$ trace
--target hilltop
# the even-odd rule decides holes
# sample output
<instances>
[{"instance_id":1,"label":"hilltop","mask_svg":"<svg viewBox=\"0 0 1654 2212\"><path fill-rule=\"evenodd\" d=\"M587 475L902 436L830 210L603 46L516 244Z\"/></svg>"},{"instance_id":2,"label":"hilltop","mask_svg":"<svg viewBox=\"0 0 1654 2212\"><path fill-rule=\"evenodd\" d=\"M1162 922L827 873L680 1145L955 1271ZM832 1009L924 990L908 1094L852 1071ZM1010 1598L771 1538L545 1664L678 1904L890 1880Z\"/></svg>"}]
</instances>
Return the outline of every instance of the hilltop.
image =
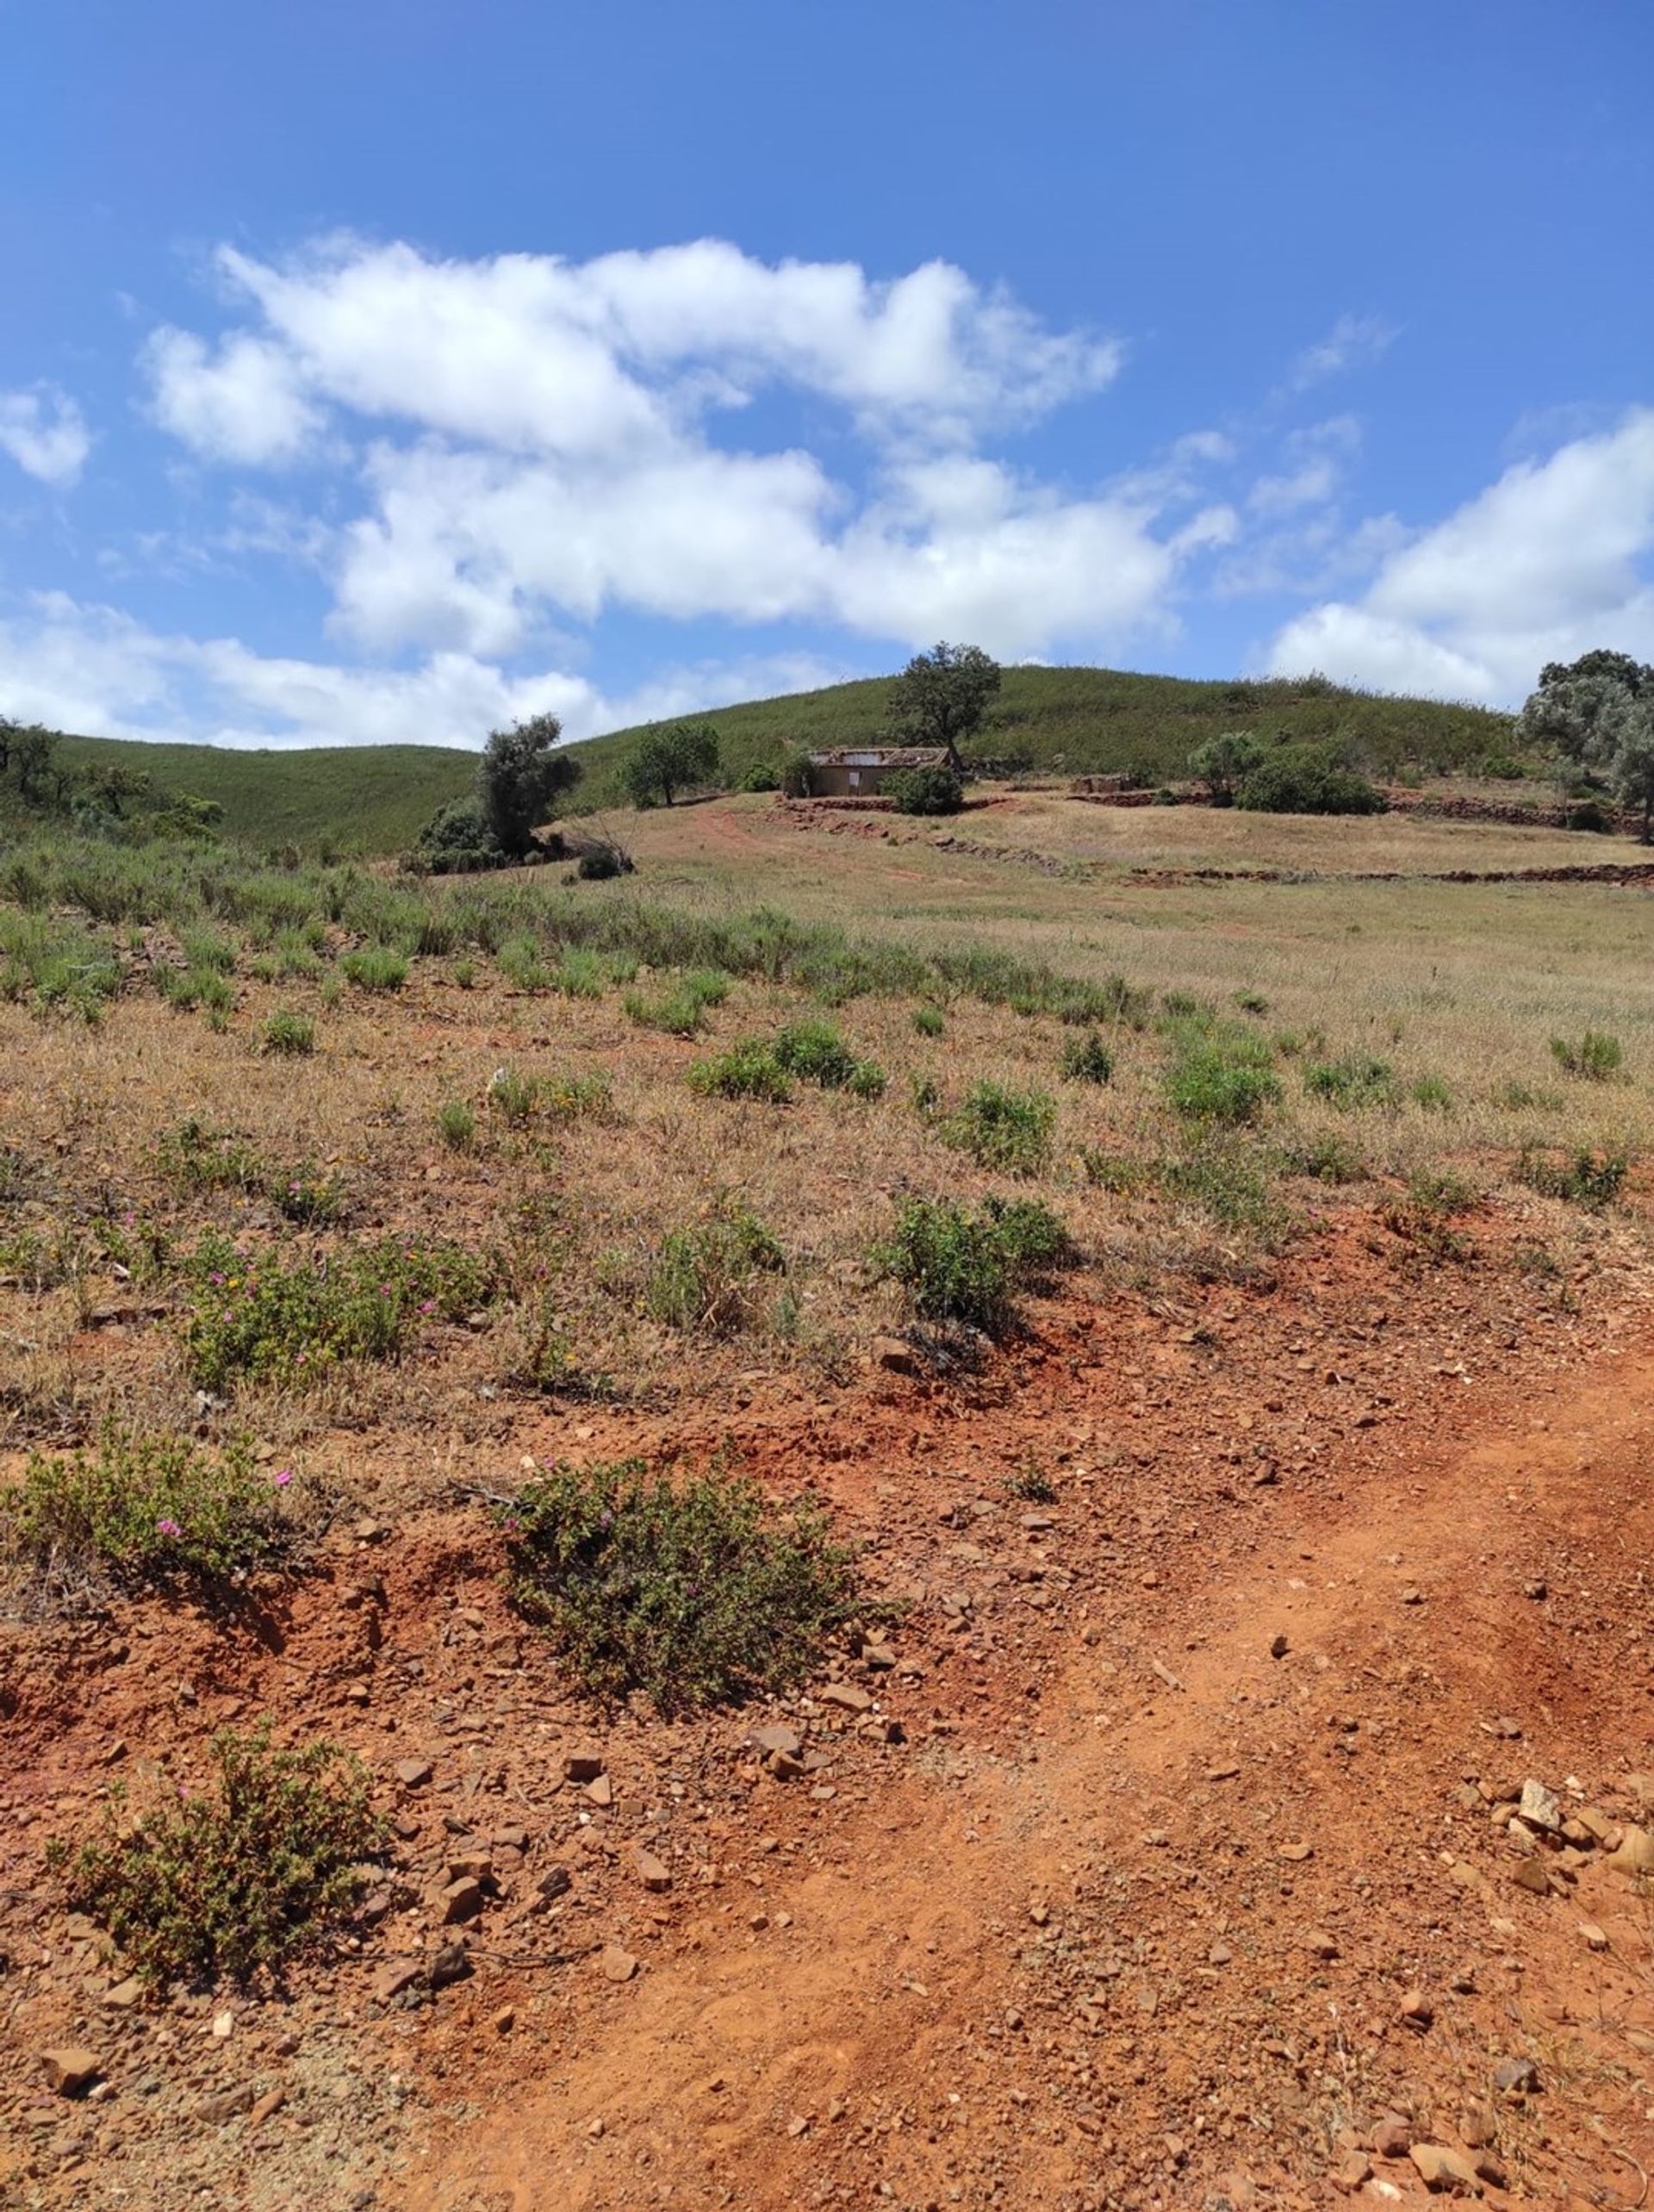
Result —
<instances>
[{"instance_id":1,"label":"hilltop","mask_svg":"<svg viewBox=\"0 0 1654 2212\"><path fill-rule=\"evenodd\" d=\"M1443 772L1464 769L1508 748L1510 717L1472 706L1346 690L1318 677L1278 681L1202 681L1089 668L1007 668L997 707L969 754L977 762L1066 774L1130 770L1148 783L1181 776L1192 749L1216 732L1238 728L1297 738L1346 738L1377 774L1412 766ZM147 773L162 803L186 794L218 803L226 835L259 844L383 853L404 850L439 807L471 788L476 756L469 750L418 745L264 750L65 736L59 757L74 770L121 767ZM720 733L726 781L737 784L752 767L777 762L793 748L885 738L889 677L876 677L719 708L706 714ZM639 731L629 727L573 744L587 770L573 810L615 801L619 764Z\"/></svg>"}]
</instances>

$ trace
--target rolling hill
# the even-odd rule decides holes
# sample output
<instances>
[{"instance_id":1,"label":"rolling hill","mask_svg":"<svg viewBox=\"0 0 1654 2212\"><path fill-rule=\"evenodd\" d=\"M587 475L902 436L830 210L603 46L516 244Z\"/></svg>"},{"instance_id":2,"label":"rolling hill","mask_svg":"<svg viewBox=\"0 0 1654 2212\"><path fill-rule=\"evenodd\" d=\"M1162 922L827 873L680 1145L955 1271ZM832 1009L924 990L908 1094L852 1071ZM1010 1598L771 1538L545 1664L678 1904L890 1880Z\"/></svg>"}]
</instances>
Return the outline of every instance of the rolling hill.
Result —
<instances>
[{"instance_id":1,"label":"rolling hill","mask_svg":"<svg viewBox=\"0 0 1654 2212\"><path fill-rule=\"evenodd\" d=\"M994 714L970 752L978 759L1067 774L1130 770L1149 782L1180 776L1191 750L1207 737L1229 728L1299 738L1344 737L1380 775L1410 765L1441 770L1463 768L1508 746L1510 717L1476 707L1340 689L1321 679L1245 682L1200 681L1085 668L1008 668ZM186 793L219 803L227 834L253 844L382 853L405 849L438 807L470 789L476 757L468 751L418 745L258 751L65 736L60 756L72 768L120 766L146 771L163 800ZM718 729L730 782L799 747L882 738L890 678L874 678L718 709L706 716ZM588 771L574 810L615 801L618 768L637 730L620 730L574 745Z\"/></svg>"}]
</instances>

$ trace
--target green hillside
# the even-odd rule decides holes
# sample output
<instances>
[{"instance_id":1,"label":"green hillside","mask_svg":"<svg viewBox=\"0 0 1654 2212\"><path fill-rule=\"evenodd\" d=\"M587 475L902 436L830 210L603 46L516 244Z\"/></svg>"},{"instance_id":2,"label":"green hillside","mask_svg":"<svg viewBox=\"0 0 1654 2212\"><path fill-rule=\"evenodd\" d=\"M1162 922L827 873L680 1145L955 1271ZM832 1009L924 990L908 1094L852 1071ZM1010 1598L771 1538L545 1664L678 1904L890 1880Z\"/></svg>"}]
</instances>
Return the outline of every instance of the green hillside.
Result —
<instances>
[{"instance_id":1,"label":"green hillside","mask_svg":"<svg viewBox=\"0 0 1654 2212\"><path fill-rule=\"evenodd\" d=\"M223 808L223 832L258 845L290 844L313 850L326 838L343 849L373 854L403 851L441 805L473 788L477 756L468 751L416 745L295 750L249 750L67 736L60 740L59 755L64 765L85 771L117 765L148 774L162 801L186 794L215 801Z\"/></svg>"},{"instance_id":2,"label":"green hillside","mask_svg":"<svg viewBox=\"0 0 1654 2212\"><path fill-rule=\"evenodd\" d=\"M1192 748L1219 730L1346 738L1373 771L1385 775L1408 765L1449 771L1508 747L1511 718L1472 707L1342 690L1316 678L1284 682L1203 682L1085 668L1010 668L991 723L970 751L977 759L1069 774L1129 770L1152 783L1181 776ZM376 854L404 851L438 807L472 788L477 756L468 751L417 745L256 751L64 736L58 757L71 770L119 767L146 772L160 804L186 794L218 803L225 834L261 847L289 844L313 851L328 840L340 851ZM712 711L729 782L737 782L755 764L777 762L792 748L885 739L888 678L874 678ZM614 801L618 766L637 731L625 729L575 744L587 771L573 811ZM14 795L0 785L0 820L17 812Z\"/></svg>"},{"instance_id":3,"label":"green hillside","mask_svg":"<svg viewBox=\"0 0 1654 2212\"><path fill-rule=\"evenodd\" d=\"M1479 707L1341 689L1321 679L1208 682L1085 668L1007 668L994 713L969 755L1073 774L1134 770L1147 782L1180 776L1193 747L1220 731L1247 730L1261 736L1348 738L1374 771L1382 775L1410 765L1447 771L1508 747L1512 718ZM886 704L891 678L874 678L717 710L706 716L719 731L726 769L735 782L753 764L776 761L793 747L888 740ZM587 801L599 798L635 732L622 730L575 746L587 765Z\"/></svg>"}]
</instances>

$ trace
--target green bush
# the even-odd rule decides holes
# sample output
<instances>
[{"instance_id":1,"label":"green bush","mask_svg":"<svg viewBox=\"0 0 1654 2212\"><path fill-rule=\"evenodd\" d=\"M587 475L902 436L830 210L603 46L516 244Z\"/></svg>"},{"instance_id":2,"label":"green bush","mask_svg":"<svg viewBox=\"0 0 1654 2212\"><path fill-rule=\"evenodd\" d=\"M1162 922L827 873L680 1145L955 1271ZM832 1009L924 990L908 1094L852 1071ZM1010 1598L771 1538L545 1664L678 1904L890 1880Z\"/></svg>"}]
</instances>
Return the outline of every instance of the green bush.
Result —
<instances>
[{"instance_id":1,"label":"green bush","mask_svg":"<svg viewBox=\"0 0 1654 2212\"><path fill-rule=\"evenodd\" d=\"M653 1318L681 1330L725 1335L737 1332L753 1318L755 1277L785 1272L785 1256L771 1231L744 1207L736 1206L703 1224L670 1232L662 1239L644 1286L644 1307Z\"/></svg>"},{"instance_id":2,"label":"green bush","mask_svg":"<svg viewBox=\"0 0 1654 2212\"><path fill-rule=\"evenodd\" d=\"M936 816L957 813L963 807L964 797L961 782L953 770L941 764L895 771L886 778L881 787L882 794L890 797L898 813L918 816Z\"/></svg>"},{"instance_id":3,"label":"green bush","mask_svg":"<svg viewBox=\"0 0 1654 2212\"><path fill-rule=\"evenodd\" d=\"M106 1929L146 1981L247 1979L261 1970L273 1970L345 1919L369 1877L365 1864L383 1853L385 1826L370 1807L369 1773L355 1759L325 1740L293 1752L272 1746L266 1723L246 1735L221 1731L208 1747L215 1773L209 1791L164 1798L134 1821L118 1791L105 1835L72 1854L59 1844L51 1854L53 1866L65 1879L70 1905Z\"/></svg>"},{"instance_id":4,"label":"green bush","mask_svg":"<svg viewBox=\"0 0 1654 2212\"><path fill-rule=\"evenodd\" d=\"M1364 777L1342 764L1336 745L1310 742L1278 745L1246 774L1237 788L1235 802L1243 810L1288 813L1328 815L1375 814L1386 809L1384 795Z\"/></svg>"},{"instance_id":5,"label":"green bush","mask_svg":"<svg viewBox=\"0 0 1654 2212\"><path fill-rule=\"evenodd\" d=\"M33 1454L20 1482L3 1493L0 1513L8 1549L47 1586L60 1587L103 1574L127 1589L225 1585L280 1558L290 1547L297 1525L292 1507L290 1468L264 1468L239 1442L212 1456L183 1436L141 1434L111 1424L94 1447L65 1458Z\"/></svg>"},{"instance_id":6,"label":"green bush","mask_svg":"<svg viewBox=\"0 0 1654 2212\"><path fill-rule=\"evenodd\" d=\"M1269 1049L1262 1040L1246 1033L1230 1036L1192 1028L1179 1038L1175 1056L1164 1081L1172 1110L1187 1120L1236 1127L1256 1120L1265 1106L1278 1101L1281 1087L1269 1064Z\"/></svg>"},{"instance_id":7,"label":"green bush","mask_svg":"<svg viewBox=\"0 0 1654 2212\"><path fill-rule=\"evenodd\" d=\"M953 1202L912 1199L904 1204L890 1237L876 1245L871 1256L876 1274L901 1284L917 1318L934 1324L973 1326L992 1337L1003 1334L1014 1318L1013 1292L1072 1262L1074 1255L1066 1229L1055 1215L1036 1201L991 1201L977 1213L968 1213Z\"/></svg>"},{"instance_id":8,"label":"green bush","mask_svg":"<svg viewBox=\"0 0 1654 2212\"><path fill-rule=\"evenodd\" d=\"M1537 1148L1525 1148L1517 1168L1518 1179L1542 1194L1595 1212L1603 1211L1616 1200L1630 1166L1626 1154L1595 1153L1585 1147L1558 1158Z\"/></svg>"},{"instance_id":9,"label":"green bush","mask_svg":"<svg viewBox=\"0 0 1654 2212\"><path fill-rule=\"evenodd\" d=\"M356 988L372 993L400 992L407 980L410 965L406 957L389 946L376 944L364 946L345 955L339 963L341 972Z\"/></svg>"},{"instance_id":10,"label":"green bush","mask_svg":"<svg viewBox=\"0 0 1654 2212\"><path fill-rule=\"evenodd\" d=\"M1042 1091L1018 1091L986 1078L973 1085L961 1105L942 1120L937 1131L947 1144L966 1152L981 1167L1025 1175L1036 1175L1049 1163L1056 1113L1055 1100Z\"/></svg>"},{"instance_id":11,"label":"green bush","mask_svg":"<svg viewBox=\"0 0 1654 2212\"><path fill-rule=\"evenodd\" d=\"M204 1237L188 1266L191 1302L185 1338L193 1372L205 1388L220 1391L237 1377L312 1381L343 1361L395 1359L426 1318L460 1319L493 1294L494 1274L490 1262L450 1244L420 1248L395 1237L335 1252L323 1262L306 1256L286 1262L280 1252L247 1259L221 1236Z\"/></svg>"},{"instance_id":12,"label":"green bush","mask_svg":"<svg viewBox=\"0 0 1654 2212\"><path fill-rule=\"evenodd\" d=\"M637 1460L581 1469L559 1465L528 1483L505 1512L513 1602L548 1631L563 1664L582 1692L612 1704L640 1691L669 1715L793 1687L810 1672L824 1638L849 1620L855 1596L849 1553L834 1542L826 1515L812 1502L778 1510L749 1480L715 1468L675 1487Z\"/></svg>"},{"instance_id":13,"label":"green bush","mask_svg":"<svg viewBox=\"0 0 1654 2212\"><path fill-rule=\"evenodd\" d=\"M793 1094L787 1073L770 1046L758 1040L747 1040L713 1057L693 1063L687 1072L689 1087L702 1095L749 1100L777 1104L787 1103Z\"/></svg>"},{"instance_id":14,"label":"green bush","mask_svg":"<svg viewBox=\"0 0 1654 2212\"><path fill-rule=\"evenodd\" d=\"M1091 1031L1066 1041L1061 1055L1061 1070L1066 1079L1104 1086L1111 1081L1114 1065L1113 1057L1096 1031Z\"/></svg>"},{"instance_id":15,"label":"green bush","mask_svg":"<svg viewBox=\"0 0 1654 2212\"><path fill-rule=\"evenodd\" d=\"M1310 1063L1303 1072L1305 1091L1345 1112L1393 1106L1398 1101L1399 1089L1393 1070L1386 1062L1371 1056L1352 1053L1334 1061Z\"/></svg>"},{"instance_id":16,"label":"green bush","mask_svg":"<svg viewBox=\"0 0 1654 2212\"><path fill-rule=\"evenodd\" d=\"M1587 1029L1577 1041L1558 1037L1551 1039L1550 1050L1558 1065L1568 1074L1590 1081L1606 1081L1620 1070L1623 1062L1623 1049L1618 1037L1611 1033Z\"/></svg>"},{"instance_id":17,"label":"green bush","mask_svg":"<svg viewBox=\"0 0 1654 2212\"><path fill-rule=\"evenodd\" d=\"M277 1009L270 1015L264 1026L264 1046L266 1052L279 1056L308 1056L314 1050L315 1040L314 1023L309 1018L287 1009Z\"/></svg>"}]
</instances>

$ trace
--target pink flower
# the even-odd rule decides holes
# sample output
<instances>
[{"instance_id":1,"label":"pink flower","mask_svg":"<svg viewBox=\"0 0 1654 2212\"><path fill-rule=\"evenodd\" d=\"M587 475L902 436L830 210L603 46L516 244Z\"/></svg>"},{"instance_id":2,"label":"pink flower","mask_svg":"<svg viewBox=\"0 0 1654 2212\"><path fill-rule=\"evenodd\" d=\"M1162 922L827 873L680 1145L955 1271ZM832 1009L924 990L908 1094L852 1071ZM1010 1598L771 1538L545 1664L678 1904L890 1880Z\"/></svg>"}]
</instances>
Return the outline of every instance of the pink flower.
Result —
<instances>
[{"instance_id":1,"label":"pink flower","mask_svg":"<svg viewBox=\"0 0 1654 2212\"><path fill-rule=\"evenodd\" d=\"M181 1536L182 1530L180 1525L170 1517L163 1517L158 1519L156 1525L157 1532L166 1537L172 1538Z\"/></svg>"},{"instance_id":2,"label":"pink flower","mask_svg":"<svg viewBox=\"0 0 1654 2212\"><path fill-rule=\"evenodd\" d=\"M293 1471L290 1467L279 1469L273 1475L272 1480L275 1486L278 1487L286 1487L293 1480Z\"/></svg>"}]
</instances>

